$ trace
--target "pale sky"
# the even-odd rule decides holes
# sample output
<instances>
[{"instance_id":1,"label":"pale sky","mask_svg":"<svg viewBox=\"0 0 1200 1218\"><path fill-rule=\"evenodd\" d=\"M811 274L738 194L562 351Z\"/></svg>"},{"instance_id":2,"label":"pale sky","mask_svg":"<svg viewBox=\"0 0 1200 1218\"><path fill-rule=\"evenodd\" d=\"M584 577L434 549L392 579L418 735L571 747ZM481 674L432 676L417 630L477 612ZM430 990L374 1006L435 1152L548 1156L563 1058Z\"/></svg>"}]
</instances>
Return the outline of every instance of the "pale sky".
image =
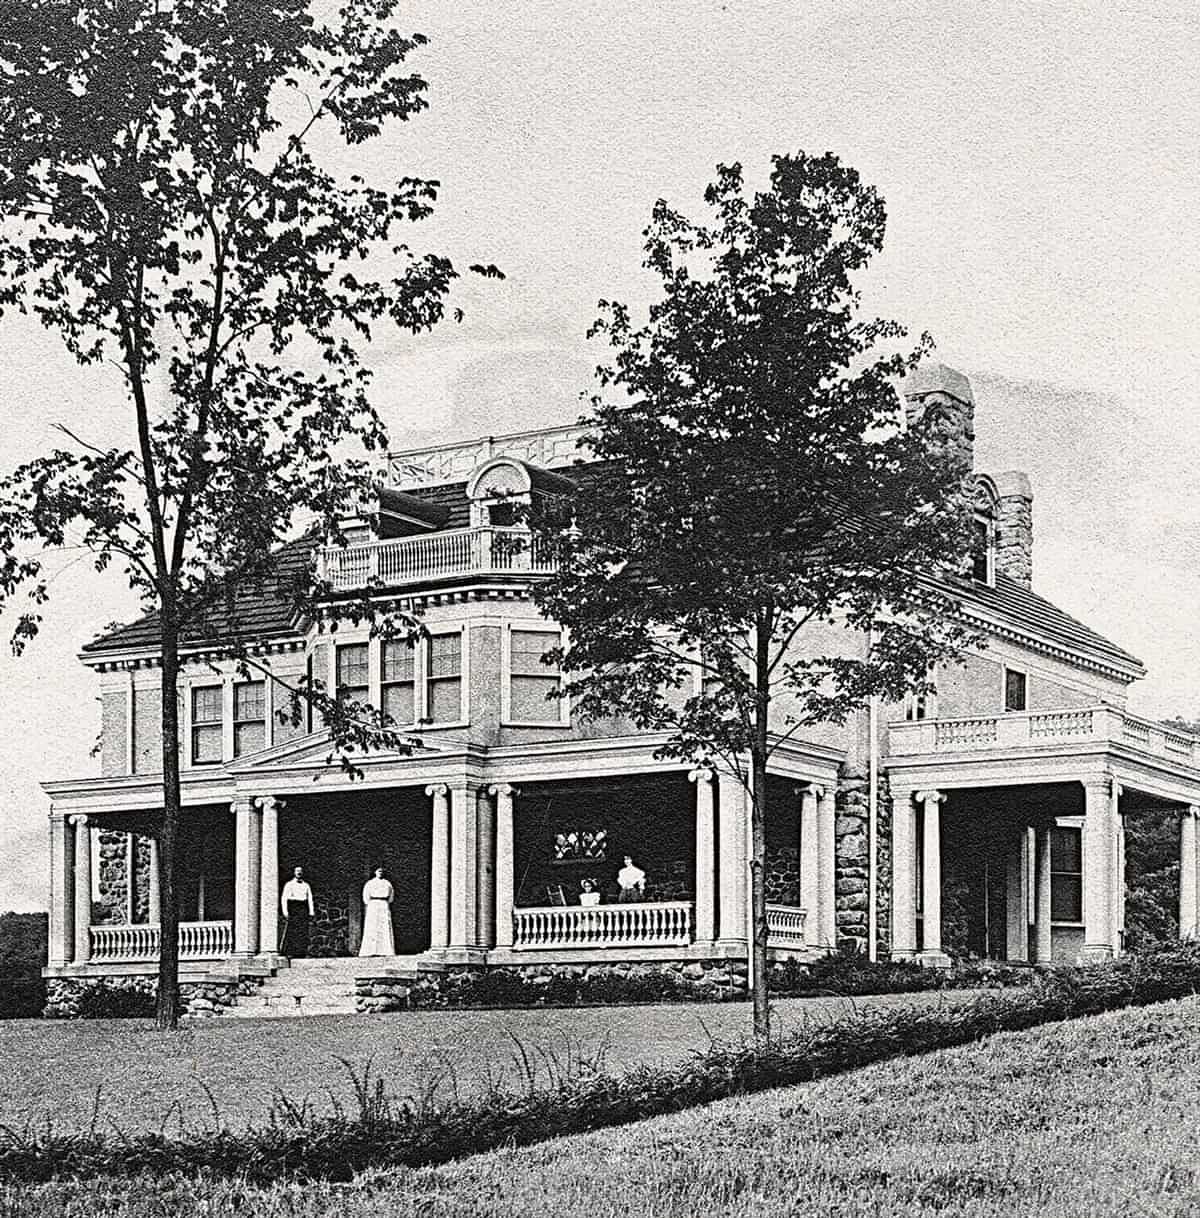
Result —
<instances>
[{"instance_id":1,"label":"pale sky","mask_svg":"<svg viewBox=\"0 0 1200 1218\"><path fill-rule=\"evenodd\" d=\"M509 279L469 288L466 322L415 340L377 343L375 397L400 442L494 432L573 419L600 352L583 339L601 297L644 303L650 284L640 270L640 233L657 196L693 212L717 162L741 161L752 179L765 174L772 152L834 150L888 201L889 237L864 286L870 309L934 334L940 359L970 375L976 392L978 468L1029 470L1035 486L1035 588L1145 660L1151 675L1133 689L1131 707L1147 715L1200 714L1200 648L1190 624L1200 593L1200 495L1193 467L1200 440L1193 388L1200 383L1200 141L1200 17L1190 3L802 3L791 0L528 0L407 6L403 24L432 40L414 63L431 82L430 111L367 148L373 172L440 177L444 190L437 218L412 235L415 244L501 265ZM61 555L43 635L19 661L0 653L6 731L0 737L0 910L46 906L46 803L38 781L95 773L96 687L74 654L109 621L133 617L137 606L115 575L96 576L77 555ZM100 444L123 434L123 412L112 374L78 369L28 323L0 321L0 469L60 441L50 425L61 420Z\"/></svg>"}]
</instances>

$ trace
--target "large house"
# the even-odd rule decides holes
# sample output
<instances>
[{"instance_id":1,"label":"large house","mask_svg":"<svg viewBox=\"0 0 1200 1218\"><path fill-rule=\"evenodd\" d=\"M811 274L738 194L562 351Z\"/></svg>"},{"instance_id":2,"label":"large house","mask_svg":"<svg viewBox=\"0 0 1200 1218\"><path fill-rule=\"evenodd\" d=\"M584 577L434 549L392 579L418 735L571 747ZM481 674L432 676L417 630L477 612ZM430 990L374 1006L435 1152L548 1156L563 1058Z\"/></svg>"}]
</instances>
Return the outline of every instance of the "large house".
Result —
<instances>
[{"instance_id":1,"label":"large house","mask_svg":"<svg viewBox=\"0 0 1200 1218\"><path fill-rule=\"evenodd\" d=\"M546 697L558 678L539 661L560 633L535 610L530 589L547 569L514 522L513 501L562 492L580 477L577 428L563 427L392 454L377 512L353 526L344 548L296 542L283 552L277 577L237 589L186 648L181 697L183 773L181 957L185 974L267 975L288 964L280 949L280 887L296 864L304 867L316 897L311 949L317 957L354 956L362 933L362 882L382 865L398 890L392 916L397 955L438 969L661 962L698 978L713 970L744 979L748 936L747 793L731 776L656 758L660 737L620 721L578 722L568 702ZM800 956L841 948L941 964L952 954L1031 962L1107 958L1123 950L1126 823L1171 809L1180 816L1180 929L1195 933L1200 755L1196 739L1126 712L1127 688L1144 673L1140 662L1032 591L1032 491L1025 475L976 473L980 549L971 578L957 585L965 613L985 642L935 674L936 694L864 709L853 721L792 738L774 758L767 847L771 948ZM97 675L103 709L102 776L49 782L52 873L49 975L62 983L153 971L158 945L158 896L152 828L160 797L159 674L152 619L114 630L82 648L81 661ZM385 710L420 742L411 752L360 756L357 777L332 764L321 723L279 714L289 684L307 672ZM428 634L417 646L374 639L336 613L297 616L291 584L315 559L336 600L367 587L422 616ZM973 433L972 391L962 375L935 364L908 381L908 409L950 408L969 447ZM238 631L272 678L245 679L222 646L222 629ZM622 899L615 876L628 855L647 877L641 900ZM578 902L584 879L601 892L598 906Z\"/></svg>"}]
</instances>

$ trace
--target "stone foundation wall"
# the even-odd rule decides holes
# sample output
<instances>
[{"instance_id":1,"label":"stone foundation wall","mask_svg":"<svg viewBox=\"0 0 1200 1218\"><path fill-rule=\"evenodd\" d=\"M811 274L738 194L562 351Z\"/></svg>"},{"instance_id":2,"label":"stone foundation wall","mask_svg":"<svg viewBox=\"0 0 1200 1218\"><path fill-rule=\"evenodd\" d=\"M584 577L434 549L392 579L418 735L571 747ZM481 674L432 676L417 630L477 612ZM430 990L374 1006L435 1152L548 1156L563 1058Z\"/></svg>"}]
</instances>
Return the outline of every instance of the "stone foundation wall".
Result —
<instances>
[{"instance_id":1,"label":"stone foundation wall","mask_svg":"<svg viewBox=\"0 0 1200 1218\"><path fill-rule=\"evenodd\" d=\"M836 800L836 869L835 890L837 946L842 951L865 954L868 946L869 864L869 776L844 769L840 776ZM890 806L886 776L880 773L877 795L876 895L877 899L876 929L879 958L885 959L890 949L891 877L890 843L891 839Z\"/></svg>"},{"instance_id":2,"label":"stone foundation wall","mask_svg":"<svg viewBox=\"0 0 1200 1218\"><path fill-rule=\"evenodd\" d=\"M73 1019L85 1017L83 1007L90 999L94 1002L111 1002L115 1014L120 1003L135 1003L139 997L151 1004L157 991L157 979L149 976L129 976L125 977L55 978L47 980L47 1000L42 1017L52 1019ZM244 977L235 979L189 981L180 983L181 1005L185 1016L199 1018L220 1015L226 1008L236 1005L237 996L253 994L262 983L260 978Z\"/></svg>"},{"instance_id":3,"label":"stone foundation wall","mask_svg":"<svg viewBox=\"0 0 1200 1218\"><path fill-rule=\"evenodd\" d=\"M554 978L579 979L601 986L611 983L614 988L660 978L679 985L680 996L692 1001L726 1001L745 997L748 986L748 971L746 961L730 960L686 961L682 960L601 964L541 964L484 969L465 967L436 971L420 971L407 979L395 976L361 977L356 980L356 1008L363 1013L377 1013L416 1008L449 1009L485 1005L475 1000L473 993L484 978L498 990L508 981L525 998L510 1005L540 1005L539 991L549 991Z\"/></svg>"}]
</instances>

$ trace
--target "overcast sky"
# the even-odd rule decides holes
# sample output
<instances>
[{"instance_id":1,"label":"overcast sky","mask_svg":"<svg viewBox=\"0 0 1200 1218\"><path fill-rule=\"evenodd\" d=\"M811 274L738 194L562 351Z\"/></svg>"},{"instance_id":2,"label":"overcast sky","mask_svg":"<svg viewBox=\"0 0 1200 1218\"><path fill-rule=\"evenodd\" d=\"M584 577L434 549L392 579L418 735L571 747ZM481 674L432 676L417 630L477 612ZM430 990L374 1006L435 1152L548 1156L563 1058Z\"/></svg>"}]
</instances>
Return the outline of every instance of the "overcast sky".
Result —
<instances>
[{"instance_id":1,"label":"overcast sky","mask_svg":"<svg viewBox=\"0 0 1200 1218\"><path fill-rule=\"evenodd\" d=\"M1200 431L1193 395L1200 380L1200 265L1196 217L1200 212L1200 18L1191 4L802 3L791 0L533 0L454 4L432 0L406 7L404 23L432 40L416 62L431 84L431 111L368 147L373 171L441 178L441 209L420 235L429 248L499 263L509 279L468 289L466 322L414 341L378 344L376 398L397 440L489 433L572 419L599 355L583 338L599 297L643 303L650 284L640 270L640 231L657 196L694 211L717 162L742 161L750 178L762 176L773 152L833 150L884 194L890 219L886 247L864 284L871 309L933 333L942 359L970 375L976 392L979 468L1026 468L1035 479L1035 588L1145 660L1151 672L1130 703L1145 714L1200 714L1200 650L1191 625L1200 594L1200 495L1194 470ZM37 782L95 772L96 685L74 653L108 622L137 612L129 593L71 553L59 557L44 634L20 661L0 655L5 727L0 737L0 909L46 906L45 801ZM0 468L59 441L50 425L63 420L101 444L123 434L123 407L110 374L76 369L30 325L0 322Z\"/></svg>"}]
</instances>

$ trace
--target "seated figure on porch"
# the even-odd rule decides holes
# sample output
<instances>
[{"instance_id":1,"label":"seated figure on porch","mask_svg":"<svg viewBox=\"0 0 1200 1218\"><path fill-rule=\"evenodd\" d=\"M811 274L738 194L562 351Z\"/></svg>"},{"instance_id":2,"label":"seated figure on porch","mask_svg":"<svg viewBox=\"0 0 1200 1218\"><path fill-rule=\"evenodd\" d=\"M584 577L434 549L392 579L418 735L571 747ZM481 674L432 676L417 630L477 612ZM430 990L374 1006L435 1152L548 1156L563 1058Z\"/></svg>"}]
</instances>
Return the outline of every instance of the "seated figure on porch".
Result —
<instances>
[{"instance_id":1,"label":"seated figure on porch","mask_svg":"<svg viewBox=\"0 0 1200 1218\"><path fill-rule=\"evenodd\" d=\"M584 906L595 906L601 903L601 895L592 879L584 878L580 884L579 905Z\"/></svg>"},{"instance_id":2,"label":"seated figure on porch","mask_svg":"<svg viewBox=\"0 0 1200 1218\"><path fill-rule=\"evenodd\" d=\"M303 879L303 867L296 866L292 877L285 885L280 898L281 909L286 921L281 952L292 958L306 958L309 950L310 919L316 914L311 886Z\"/></svg>"},{"instance_id":3,"label":"seated figure on porch","mask_svg":"<svg viewBox=\"0 0 1200 1218\"><path fill-rule=\"evenodd\" d=\"M620 889L620 901L625 902L631 902L643 900L645 896L646 873L634 864L631 856L625 855L623 861L623 865L617 875L617 882Z\"/></svg>"},{"instance_id":4,"label":"seated figure on porch","mask_svg":"<svg viewBox=\"0 0 1200 1218\"><path fill-rule=\"evenodd\" d=\"M384 868L375 868L374 876L364 885L362 896L365 909L362 939L358 955L362 957L395 955L391 910L394 897L393 885L384 877Z\"/></svg>"}]
</instances>

